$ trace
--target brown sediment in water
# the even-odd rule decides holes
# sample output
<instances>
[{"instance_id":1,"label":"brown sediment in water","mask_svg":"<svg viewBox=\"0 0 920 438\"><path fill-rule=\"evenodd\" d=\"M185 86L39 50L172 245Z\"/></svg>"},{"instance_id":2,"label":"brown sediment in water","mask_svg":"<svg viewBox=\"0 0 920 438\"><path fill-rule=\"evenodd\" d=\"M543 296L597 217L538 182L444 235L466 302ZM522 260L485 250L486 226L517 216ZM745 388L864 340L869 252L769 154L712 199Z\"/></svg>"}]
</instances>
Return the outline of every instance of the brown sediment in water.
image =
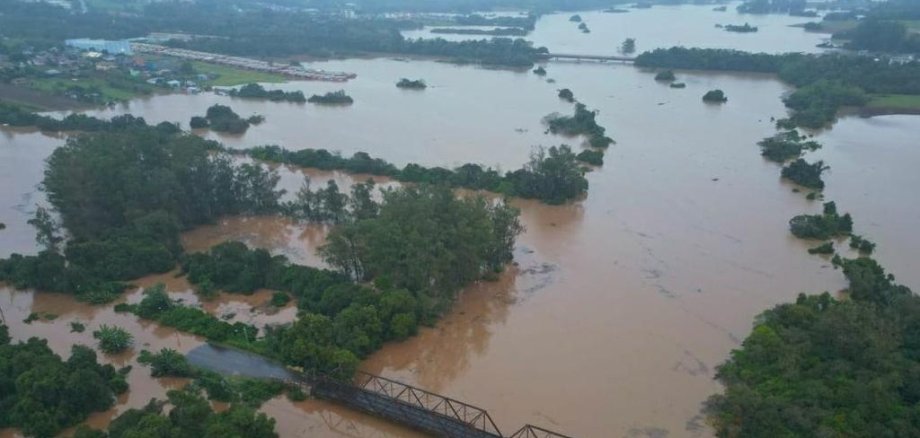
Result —
<instances>
[{"instance_id":1,"label":"brown sediment in water","mask_svg":"<svg viewBox=\"0 0 920 438\"><path fill-rule=\"evenodd\" d=\"M514 199L527 229L516 250L517 267L511 267L495 282L479 283L464 291L451 311L433 327L404 342L389 344L361 364L363 369L399 379L487 409L506 434L529 422L575 436L711 436L699 413L702 401L722 389L713 380L714 370L749 332L754 316L776 304L792 300L798 292L838 291L846 282L825 260L807 255L808 244L789 235L787 221L795 215L820 211L820 202L810 202L780 181L779 167L760 158L756 142L776 132L770 119L787 114L779 98L789 89L772 78L757 75L682 73L689 90L724 89L733 99L721 108L702 106L696 93L679 93L654 83L653 74L622 66L552 64L551 73L557 84L548 84L530 74L514 75L438 64L359 61L331 62L327 69L357 71L360 77L346 86L356 100L354 108L290 110L289 106L233 101L236 112L267 114L267 121L231 143L239 147L275 142L293 149L300 147L363 150L400 165L410 162L446 166L467 162L497 163L507 170L521 166L534 144L558 144L564 139L543 135L539 120L548 113L572 111L556 98L555 87L570 87L589 108L600 110L598 121L619 142L608 150L603 167L589 174L590 190L585 201L558 207ZM908 286L919 287L920 276L911 265L918 255L914 227L920 213L907 192L919 182L913 169L918 118L897 117L845 118L816 138L826 146L808 159L823 159L834 169L827 177L826 197L854 215L857 231L880 244L875 256ZM277 218L231 218L182 236L189 251L201 250L232 238L288 256L295 262L321 266L314 252L326 230ZM46 336L64 355L72 342L92 343L91 335L71 336L65 318L94 319L94 324L120 322L154 345L184 350L201 341L152 324L119 320L107 307L92 308L55 295L36 294L36 309L53 308L65 315L52 322L14 323L13 336ZM280 435L365 436L381 431L404 437L404 430L315 400L299 408L285 399L275 399L262 409L277 418ZM32 134L10 134L0 151L15 187L0 194L4 206L17 206L40 179L41 161L51 149ZM103 112L105 116L129 111L155 122L197 113L227 98L204 95L155 97ZM221 296L211 308L217 312L257 305L267 291L250 296ZM433 86L421 94L395 94L392 77L424 77ZM143 405L150 396L135 393L165 394L163 386L148 378L134 385L126 405ZM5 311L8 299L26 303L15 320L22 321L33 306L32 293L3 290L0 299ZM169 275L144 281L166 281L173 296L197 300L188 287ZM0 210L0 220L31 236L22 213ZM281 166L282 185L291 192L299 188L304 175ZM2 245L35 246L9 229L0 233ZM349 177L335 173L310 173L315 188L332 175L344 189ZM325 93L323 84L285 84L286 88ZM136 367L131 379L141 379L148 371ZM335 413L346 420L329 421Z\"/></svg>"}]
</instances>

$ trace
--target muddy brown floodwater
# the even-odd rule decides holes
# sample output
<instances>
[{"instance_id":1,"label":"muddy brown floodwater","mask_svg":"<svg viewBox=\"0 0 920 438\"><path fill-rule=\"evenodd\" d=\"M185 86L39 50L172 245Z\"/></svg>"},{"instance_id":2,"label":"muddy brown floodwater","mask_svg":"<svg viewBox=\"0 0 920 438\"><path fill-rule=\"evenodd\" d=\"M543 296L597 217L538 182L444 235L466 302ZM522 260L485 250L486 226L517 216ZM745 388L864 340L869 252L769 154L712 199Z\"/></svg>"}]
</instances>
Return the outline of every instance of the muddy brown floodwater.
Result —
<instances>
[{"instance_id":1,"label":"muddy brown floodwater","mask_svg":"<svg viewBox=\"0 0 920 438\"><path fill-rule=\"evenodd\" d=\"M153 122L188 118L215 103L231 104L240 114L262 113L268 120L242 137L219 137L235 148L275 142L291 148L325 147L348 154L361 149L400 165L413 161L447 166L470 161L515 168L525 162L532 146L581 142L548 135L539 121L548 113L572 111L556 98L556 88L569 88L590 108L599 110L598 120L618 142L607 153L604 166L589 174L590 191L585 201L554 207L515 199L527 231L519 238L514 265L495 282L477 284L464 291L451 311L439 323L404 342L387 345L362 363L365 370L401 380L486 408L504 433L531 422L577 437L704 437L712 434L700 415L701 402L721 389L713 380L714 370L747 335L757 314L802 292L839 291L846 283L825 258L807 255L809 244L790 237L786 222L795 215L821 210L779 179L779 167L762 159L755 142L774 133L772 118L786 115L780 99L790 89L771 76L677 72L686 89L677 90L653 81L654 73L622 65L551 63L546 67L554 85L534 75L425 62L376 59L315 63L320 68L358 72L358 78L346 84L288 83L282 87L314 93L342 87L357 100L352 108L328 108L236 100L211 94L154 97L95 112L105 117L130 111ZM920 275L913 266L920 253L920 237L913 232L920 216L913 189L918 186L920 116L887 116L868 119L845 117L829 131L815 133L825 147L809 159L824 159L831 168L826 196L854 215L856 231L879 243L876 257L906 285L919 290ZM90 307L60 295L0 289L0 302L15 337L44 336L61 355L74 343L94 344L90 332L101 323L122 325L136 335L135 352L105 360L134 365L137 349L170 347L186 352L203 341L111 311L111 306ZM0 130L0 219L9 227L0 233L1 254L36 251L26 221L42 195L34 189L41 178L42 161L60 140L35 133ZM182 236L188 250L203 250L226 239L241 240L304 264L322 265L314 250L323 243L325 228L268 217L226 219ZM408 430L316 400L294 404L281 397L264 405L283 437L408 436ZM199 303L185 282L169 274L140 280L142 286L165 281L171 293L216 314L256 324L285 322L294 318L294 308L268 309L269 291ZM137 366L131 374L131 391L112 412L92 416L90 423L99 426L128 407L139 406L182 382L149 378L147 369ZM433 86L422 92L406 92L393 86L400 77L424 78ZM279 166L288 197L300 186L305 172ZM338 172L306 172L315 185L332 178L346 188L353 178ZM730 100L725 105L706 105L699 98L712 88L724 89ZM58 314L52 321L21 322L30 312ZM87 333L69 334L69 321L88 322ZM139 292L130 292L125 300L139 300Z\"/></svg>"}]
</instances>

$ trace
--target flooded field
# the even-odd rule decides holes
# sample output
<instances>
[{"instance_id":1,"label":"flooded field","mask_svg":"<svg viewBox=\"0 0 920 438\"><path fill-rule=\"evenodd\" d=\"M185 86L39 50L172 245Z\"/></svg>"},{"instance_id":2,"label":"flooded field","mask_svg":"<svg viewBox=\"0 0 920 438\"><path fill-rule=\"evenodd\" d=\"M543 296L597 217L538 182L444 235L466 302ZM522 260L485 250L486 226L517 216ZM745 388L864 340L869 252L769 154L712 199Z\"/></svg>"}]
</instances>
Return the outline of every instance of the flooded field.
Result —
<instances>
[{"instance_id":1,"label":"flooded field","mask_svg":"<svg viewBox=\"0 0 920 438\"><path fill-rule=\"evenodd\" d=\"M653 73L622 65L550 63L546 68L555 85L533 75L420 61L377 59L316 63L320 68L357 72L358 79L343 85L294 82L282 87L311 94L344 87L357 103L343 108L238 100L212 94L158 96L91 113L104 117L129 112L154 122L174 120L184 123L214 103L230 104L241 115L264 114L267 122L236 138L201 132L236 148L274 142L290 148L323 147L348 153L362 150L401 165L410 162L447 166L472 161L514 169L525 162L533 146L579 142L546 134L540 119L552 112L570 112L572 107L556 98L556 88L571 88L579 100L599 112L598 121L618 143L610 147L603 167L589 174L590 190L585 201L554 207L515 199L527 231L519 238L515 263L496 281L471 286L437 325L404 342L387 345L362 364L364 370L404 381L486 408L505 433L531 422L577 437L711 436L699 413L702 401L721 388L713 380L714 369L748 335L755 315L802 292L837 291L846 285L842 274L788 233L788 218L821 208L779 180L779 167L761 158L755 142L775 132L771 118L786 114L780 98L790 89L771 76L677 72L686 89L677 90L653 81ZM817 138L825 147L810 157L831 165L826 196L854 215L856 231L878 242L877 258L906 285L920 290L920 276L911 264L920 254L920 242L911 227L920 221L920 210L911 191L920 181L913 169L920 159L916 143L920 116L887 116L868 119L847 116ZM66 355L72 343L95 345L90 332L103 323L127 328L137 339L133 351L106 360L119 365L132 364L131 390L113 411L91 417L89 424L103 426L120 411L142 405L183 381L149 378L149 371L135 363L139 349L172 348L186 352L202 344L200 339L114 312L110 306L90 307L67 296L0 289L0 306L15 338L45 337L56 352ZM35 186L41 181L43 160L64 139L0 129L0 223L0 256L36 250L28 218L43 198ZM185 249L198 252L224 240L240 240L309 265L323 265L314 250L323 243L326 229L274 217L229 218L184 234ZM280 397L264 405L282 437L410 436L404 429L319 401L294 403ZM164 282L172 295L221 316L259 325L291 321L295 308L268 309L269 290L200 302L186 282L172 273L139 280L139 287ZM607 41L614 45L627 36L636 36L641 51L654 41L600 20L639 20L643 14L678 14L686 6L618 14L582 13L594 32L583 38L600 38L609 26ZM717 22L762 24L760 39L772 26L749 17L724 19L709 7L694 6ZM432 86L421 92L397 90L394 84L400 77L423 78ZM290 193L298 189L305 173L281 166L282 184ZM724 89L730 101L721 107L703 104L699 97L712 88ZM307 172L314 184L333 178L344 188L354 179L346 174ZM557 25L576 30L566 17L547 16L537 27ZM800 30L783 28L803 49L814 42ZM764 51L786 51L786 40L767 40ZM57 316L27 325L22 322L32 312ZM704 37L683 41L672 36L670 44L705 45ZM87 322L86 333L69 333L71 321ZM140 299L140 290L125 294L129 303ZM553 30L561 48L568 37Z\"/></svg>"},{"instance_id":2,"label":"flooded field","mask_svg":"<svg viewBox=\"0 0 920 438\"><path fill-rule=\"evenodd\" d=\"M800 28L790 28L790 26L805 23L814 19L775 14L767 15L740 14L736 10L739 2L728 3L726 12L713 11L716 5L658 5L648 9L625 8L626 13L612 13L601 11L578 12L591 33L584 33L578 29L579 23L568 21L575 12L547 14L539 18L533 31L524 38L555 53L603 55L616 55L622 42L627 38L636 38L636 54L658 48L667 48L675 46L735 49L744 51L773 53L794 52L814 53L823 50L815 47L829 38L827 34L809 33ZM477 35L434 34L430 27L420 30L404 31L403 35L409 38L442 38L453 41L480 39L485 37ZM758 27L758 31L753 33L730 33L716 25L741 25L745 23Z\"/></svg>"}]
</instances>

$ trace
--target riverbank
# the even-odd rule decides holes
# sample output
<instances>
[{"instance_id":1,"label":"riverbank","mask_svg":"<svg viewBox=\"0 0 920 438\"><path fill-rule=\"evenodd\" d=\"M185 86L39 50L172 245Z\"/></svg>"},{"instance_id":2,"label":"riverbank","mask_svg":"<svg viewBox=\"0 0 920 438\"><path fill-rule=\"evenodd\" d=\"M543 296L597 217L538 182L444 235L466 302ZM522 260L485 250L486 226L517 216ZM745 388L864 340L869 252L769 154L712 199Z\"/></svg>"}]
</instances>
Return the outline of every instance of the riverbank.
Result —
<instances>
[{"instance_id":1,"label":"riverbank","mask_svg":"<svg viewBox=\"0 0 920 438\"><path fill-rule=\"evenodd\" d=\"M874 95L868 103L863 107L859 109L859 114L863 116L896 115L915 115L920 114L920 95Z\"/></svg>"}]
</instances>

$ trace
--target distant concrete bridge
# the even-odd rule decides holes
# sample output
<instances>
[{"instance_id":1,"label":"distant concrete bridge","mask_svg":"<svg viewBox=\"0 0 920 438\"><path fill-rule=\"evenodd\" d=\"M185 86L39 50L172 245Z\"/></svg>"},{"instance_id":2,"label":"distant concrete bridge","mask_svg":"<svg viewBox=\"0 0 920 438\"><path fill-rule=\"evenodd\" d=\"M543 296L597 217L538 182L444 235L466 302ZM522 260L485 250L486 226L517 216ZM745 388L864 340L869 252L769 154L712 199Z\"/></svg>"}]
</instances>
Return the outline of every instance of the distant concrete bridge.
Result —
<instances>
[{"instance_id":1,"label":"distant concrete bridge","mask_svg":"<svg viewBox=\"0 0 920 438\"><path fill-rule=\"evenodd\" d=\"M548 53L543 56L546 59L586 61L611 62L618 62L631 63L635 61L635 57L631 57L610 55L599 55L577 54L555 53Z\"/></svg>"}]
</instances>

